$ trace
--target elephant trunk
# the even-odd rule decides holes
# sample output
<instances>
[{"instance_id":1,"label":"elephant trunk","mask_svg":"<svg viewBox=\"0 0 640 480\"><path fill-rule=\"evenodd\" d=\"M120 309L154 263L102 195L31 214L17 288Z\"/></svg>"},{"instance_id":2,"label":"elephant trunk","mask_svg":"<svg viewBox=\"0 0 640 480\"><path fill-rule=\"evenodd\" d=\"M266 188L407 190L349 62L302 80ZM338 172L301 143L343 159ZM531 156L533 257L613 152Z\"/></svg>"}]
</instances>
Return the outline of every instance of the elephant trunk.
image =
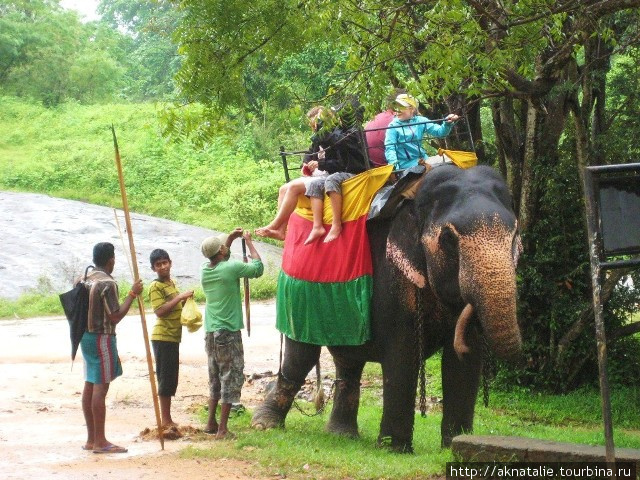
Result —
<instances>
[{"instance_id":1,"label":"elephant trunk","mask_svg":"<svg viewBox=\"0 0 640 480\"><path fill-rule=\"evenodd\" d=\"M466 258L461 258L461 264L466 266L460 269L460 283L462 298L467 304L458 321L461 325L456 327L456 338L459 329L462 332L474 312L479 321L487 341L497 357L506 360L516 360L520 356L522 342L516 314L516 283L515 266L511 251L512 235L502 235L497 243L495 230L492 243L486 236L481 243L477 243L477 238L469 245L465 245L461 250ZM458 345L465 345L460 337Z\"/></svg>"}]
</instances>

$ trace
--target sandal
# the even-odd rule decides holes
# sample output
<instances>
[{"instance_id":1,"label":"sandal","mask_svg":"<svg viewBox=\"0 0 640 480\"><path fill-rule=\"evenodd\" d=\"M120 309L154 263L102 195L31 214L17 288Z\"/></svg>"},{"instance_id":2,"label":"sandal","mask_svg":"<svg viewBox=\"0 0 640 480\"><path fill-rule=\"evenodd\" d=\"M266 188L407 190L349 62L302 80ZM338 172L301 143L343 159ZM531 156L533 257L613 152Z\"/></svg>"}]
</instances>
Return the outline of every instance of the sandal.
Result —
<instances>
[{"instance_id":1,"label":"sandal","mask_svg":"<svg viewBox=\"0 0 640 480\"><path fill-rule=\"evenodd\" d=\"M110 453L125 453L129 451L127 450L129 449L122 447L112 444L106 446L101 448L93 449L93 453L99 454Z\"/></svg>"}]
</instances>

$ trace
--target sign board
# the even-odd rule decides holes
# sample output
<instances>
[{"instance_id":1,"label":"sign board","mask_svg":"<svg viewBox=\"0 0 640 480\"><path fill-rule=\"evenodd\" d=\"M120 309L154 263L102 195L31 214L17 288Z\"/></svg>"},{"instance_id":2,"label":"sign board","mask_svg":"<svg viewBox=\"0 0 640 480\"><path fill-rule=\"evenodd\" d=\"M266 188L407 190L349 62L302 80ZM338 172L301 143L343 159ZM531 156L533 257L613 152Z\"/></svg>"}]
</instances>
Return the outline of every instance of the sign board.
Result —
<instances>
[{"instance_id":1,"label":"sign board","mask_svg":"<svg viewBox=\"0 0 640 480\"><path fill-rule=\"evenodd\" d=\"M596 221L600 238L600 258L615 256L640 254L640 164L616 165L589 167L593 184L594 201Z\"/></svg>"},{"instance_id":2,"label":"sign board","mask_svg":"<svg viewBox=\"0 0 640 480\"><path fill-rule=\"evenodd\" d=\"M604 180L599 183L598 202L600 206L601 231L605 256L640 253L640 175L636 177L626 177Z\"/></svg>"}]
</instances>

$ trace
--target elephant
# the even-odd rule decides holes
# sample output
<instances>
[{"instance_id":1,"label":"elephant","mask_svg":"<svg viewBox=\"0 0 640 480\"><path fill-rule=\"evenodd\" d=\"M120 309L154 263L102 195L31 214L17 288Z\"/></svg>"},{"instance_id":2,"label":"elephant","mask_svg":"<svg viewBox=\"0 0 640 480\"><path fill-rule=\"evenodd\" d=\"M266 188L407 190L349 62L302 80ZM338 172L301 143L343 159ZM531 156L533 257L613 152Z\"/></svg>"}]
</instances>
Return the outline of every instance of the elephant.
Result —
<instances>
[{"instance_id":1,"label":"elephant","mask_svg":"<svg viewBox=\"0 0 640 480\"><path fill-rule=\"evenodd\" d=\"M475 405L483 361L483 340L487 343L497 358L509 360L519 360L522 341L516 313L516 263L522 248L509 190L501 176L491 167L481 165L464 170L450 164L436 167L425 175L414 199L404 201L390 219L369 220L367 224L373 265L373 294L371 306L371 340L360 346L328 346L336 367L334 399L327 430L341 435L356 436L361 377L365 362L372 361L381 363L383 379L383 407L378 443L400 452L412 452L417 382L420 363L441 349L443 412L441 424L441 446L449 447L454 436L472 431ZM252 425L259 429L283 426L288 411L307 374L319 360L321 346L296 341L286 337L284 358L275 386L254 411Z\"/></svg>"}]
</instances>

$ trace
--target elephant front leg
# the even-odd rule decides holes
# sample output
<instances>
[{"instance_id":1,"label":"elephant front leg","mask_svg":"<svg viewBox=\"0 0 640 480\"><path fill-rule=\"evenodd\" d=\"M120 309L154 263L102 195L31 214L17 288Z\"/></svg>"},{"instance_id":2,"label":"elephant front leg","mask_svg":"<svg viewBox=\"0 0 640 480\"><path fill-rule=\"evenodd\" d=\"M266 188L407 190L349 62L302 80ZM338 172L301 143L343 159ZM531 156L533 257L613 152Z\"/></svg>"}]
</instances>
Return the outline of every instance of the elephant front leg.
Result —
<instances>
[{"instance_id":1,"label":"elephant front leg","mask_svg":"<svg viewBox=\"0 0 640 480\"><path fill-rule=\"evenodd\" d=\"M281 372L278 376L276 384L267 394L263 403L256 408L253 415L251 425L255 428L260 430L278 427L284 427L286 416L290 409L296 394L300 389L308 373L319 360L321 346L307 344L295 341L285 337L285 352Z\"/></svg>"},{"instance_id":2,"label":"elephant front leg","mask_svg":"<svg viewBox=\"0 0 640 480\"><path fill-rule=\"evenodd\" d=\"M480 337L475 328L470 328L467 333L467 339L471 349L459 359L453 347L453 341L447 343L443 348L442 363L443 415L441 426L441 443L443 447L450 447L453 437L465 433L471 433L473 429L474 410L479 386L479 382L482 366L482 350L480 346Z\"/></svg>"},{"instance_id":3,"label":"elephant front leg","mask_svg":"<svg viewBox=\"0 0 640 480\"><path fill-rule=\"evenodd\" d=\"M359 358L356 347L330 347L329 349L333 356L336 369L336 380L334 386L334 397L331 415L326 428L328 432L351 437L359 436L357 419L360 396L360 382L365 362Z\"/></svg>"},{"instance_id":4,"label":"elephant front leg","mask_svg":"<svg viewBox=\"0 0 640 480\"><path fill-rule=\"evenodd\" d=\"M378 443L380 445L402 453L413 453L412 443L415 411L415 403L417 383L418 365L412 349L403 351L398 351L393 359L382 362L383 378L383 413Z\"/></svg>"}]
</instances>

